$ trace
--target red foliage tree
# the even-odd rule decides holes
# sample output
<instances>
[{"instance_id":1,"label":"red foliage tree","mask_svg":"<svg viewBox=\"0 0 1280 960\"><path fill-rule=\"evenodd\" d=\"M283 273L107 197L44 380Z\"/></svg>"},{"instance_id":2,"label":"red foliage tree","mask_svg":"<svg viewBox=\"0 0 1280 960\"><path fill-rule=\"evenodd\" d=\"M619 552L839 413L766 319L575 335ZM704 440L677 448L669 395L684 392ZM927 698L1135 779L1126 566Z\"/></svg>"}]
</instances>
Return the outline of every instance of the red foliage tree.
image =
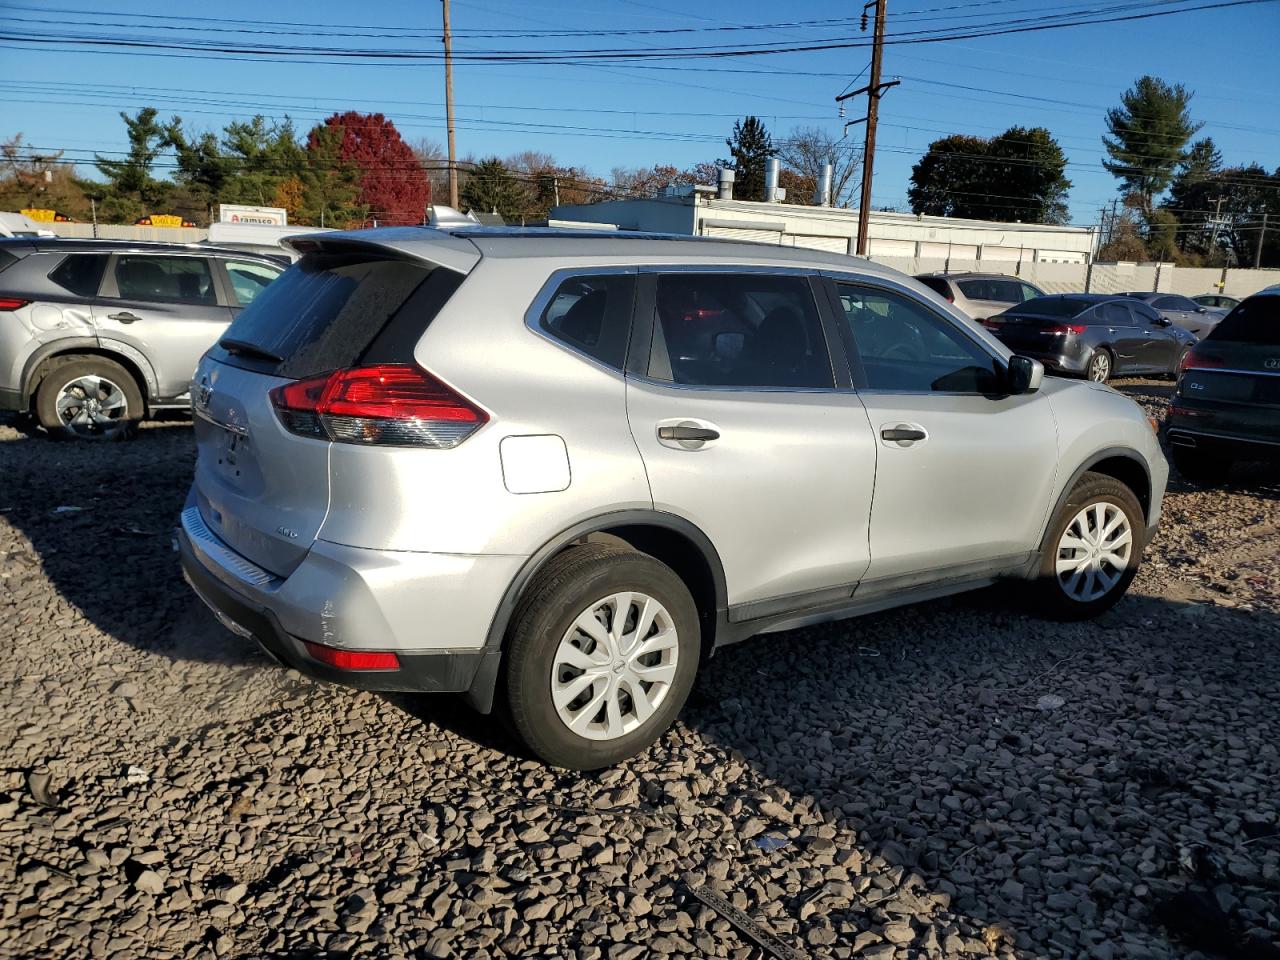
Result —
<instances>
[{"instance_id":1,"label":"red foliage tree","mask_svg":"<svg viewBox=\"0 0 1280 960\"><path fill-rule=\"evenodd\" d=\"M328 117L324 124L343 130L340 158L355 164L359 171L360 203L368 206L369 218L381 225L412 225L422 223L426 209L431 200L431 188L427 173L391 121L380 113L368 114L349 111Z\"/></svg>"}]
</instances>

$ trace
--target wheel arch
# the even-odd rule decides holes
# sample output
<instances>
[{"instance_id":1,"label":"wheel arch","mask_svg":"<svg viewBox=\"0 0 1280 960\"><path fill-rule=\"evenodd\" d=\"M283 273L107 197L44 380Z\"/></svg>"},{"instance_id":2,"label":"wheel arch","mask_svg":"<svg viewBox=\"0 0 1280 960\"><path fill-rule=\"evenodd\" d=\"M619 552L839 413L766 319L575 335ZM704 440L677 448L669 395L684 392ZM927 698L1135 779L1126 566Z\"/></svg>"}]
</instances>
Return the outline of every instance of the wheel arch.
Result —
<instances>
[{"instance_id":1,"label":"wheel arch","mask_svg":"<svg viewBox=\"0 0 1280 960\"><path fill-rule=\"evenodd\" d=\"M722 562L711 540L693 523L678 515L655 510L627 509L600 515L569 527L547 541L524 563L507 588L497 608L486 637L484 658L466 694L467 699L478 711L489 712L492 708L510 619L520 599L536 576L552 558L580 543L595 542L623 543L668 565L688 587L698 609L701 627L703 656L709 656L714 648L716 631L727 610L727 590Z\"/></svg>"},{"instance_id":2,"label":"wheel arch","mask_svg":"<svg viewBox=\"0 0 1280 960\"><path fill-rule=\"evenodd\" d=\"M32 402L43 379L59 365L58 361L76 359L83 357L98 357L110 360L122 366L134 380L146 404L154 396L155 376L144 356L132 350L127 352L105 347L93 340L77 340L73 342L59 341L43 351L34 354L27 362L22 381L23 394L28 404Z\"/></svg>"},{"instance_id":3,"label":"wheel arch","mask_svg":"<svg viewBox=\"0 0 1280 960\"><path fill-rule=\"evenodd\" d=\"M1150 469L1145 459L1136 451L1130 448L1113 447L1094 452L1076 469L1062 489L1052 509L1048 515L1040 546L1041 552L1048 547L1047 540L1055 519L1070 496L1072 491L1083 475L1088 472L1097 472L1113 478L1131 489L1141 505L1146 523L1151 523L1152 491Z\"/></svg>"}]
</instances>

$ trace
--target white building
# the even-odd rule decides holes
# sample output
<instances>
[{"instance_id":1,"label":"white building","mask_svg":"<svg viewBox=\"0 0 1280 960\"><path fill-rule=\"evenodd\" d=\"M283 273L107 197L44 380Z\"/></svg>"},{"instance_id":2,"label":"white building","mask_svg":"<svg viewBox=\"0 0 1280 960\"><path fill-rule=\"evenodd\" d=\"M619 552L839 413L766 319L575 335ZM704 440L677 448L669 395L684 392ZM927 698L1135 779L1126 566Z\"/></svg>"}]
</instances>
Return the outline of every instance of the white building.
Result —
<instances>
[{"instance_id":1,"label":"white building","mask_svg":"<svg viewBox=\"0 0 1280 960\"><path fill-rule=\"evenodd\" d=\"M593 224L621 229L750 240L854 254L859 212L841 208L720 199L699 189L678 188L656 198L613 200L593 204L563 205L553 209L549 222L555 225ZM951 262L953 269L986 269L992 272L1013 273L1019 263L1086 264L1094 252L1095 232L1089 228L968 220L900 213L872 212L869 218L869 255L874 260Z\"/></svg>"}]
</instances>

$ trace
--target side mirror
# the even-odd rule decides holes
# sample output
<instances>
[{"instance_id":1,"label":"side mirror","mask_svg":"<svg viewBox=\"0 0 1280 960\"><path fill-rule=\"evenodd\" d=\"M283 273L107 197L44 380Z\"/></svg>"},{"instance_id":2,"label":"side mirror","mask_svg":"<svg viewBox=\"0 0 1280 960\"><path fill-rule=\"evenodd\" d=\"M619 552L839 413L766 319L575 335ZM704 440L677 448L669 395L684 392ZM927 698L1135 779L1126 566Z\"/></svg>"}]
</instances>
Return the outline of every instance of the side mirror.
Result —
<instances>
[{"instance_id":1,"label":"side mirror","mask_svg":"<svg viewBox=\"0 0 1280 960\"><path fill-rule=\"evenodd\" d=\"M1204 314L1208 312L1207 308L1203 306L1198 306L1195 311L1198 314Z\"/></svg>"},{"instance_id":2,"label":"side mirror","mask_svg":"<svg viewBox=\"0 0 1280 960\"><path fill-rule=\"evenodd\" d=\"M1163 316L1159 316L1153 321L1156 326L1167 327L1171 325L1172 321Z\"/></svg>"},{"instance_id":3,"label":"side mirror","mask_svg":"<svg viewBox=\"0 0 1280 960\"><path fill-rule=\"evenodd\" d=\"M1006 376L1006 386L1010 394L1020 395L1036 392L1041 386L1044 374L1044 367L1040 362L1026 356L1014 355L1009 359Z\"/></svg>"}]
</instances>

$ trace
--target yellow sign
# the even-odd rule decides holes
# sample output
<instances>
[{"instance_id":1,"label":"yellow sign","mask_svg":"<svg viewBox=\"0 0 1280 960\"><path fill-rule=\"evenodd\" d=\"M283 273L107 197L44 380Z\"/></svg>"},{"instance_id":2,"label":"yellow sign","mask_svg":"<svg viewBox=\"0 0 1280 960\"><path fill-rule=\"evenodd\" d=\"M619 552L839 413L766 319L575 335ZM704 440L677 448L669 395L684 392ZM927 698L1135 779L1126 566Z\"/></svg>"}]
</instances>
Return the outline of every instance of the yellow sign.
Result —
<instances>
[{"instance_id":1,"label":"yellow sign","mask_svg":"<svg viewBox=\"0 0 1280 960\"><path fill-rule=\"evenodd\" d=\"M160 227L183 227L183 218L175 215L159 215L153 214L149 217L151 226Z\"/></svg>"},{"instance_id":2,"label":"yellow sign","mask_svg":"<svg viewBox=\"0 0 1280 960\"><path fill-rule=\"evenodd\" d=\"M20 213L34 221L41 222L54 222L56 218L56 211L51 209L22 209Z\"/></svg>"}]
</instances>

